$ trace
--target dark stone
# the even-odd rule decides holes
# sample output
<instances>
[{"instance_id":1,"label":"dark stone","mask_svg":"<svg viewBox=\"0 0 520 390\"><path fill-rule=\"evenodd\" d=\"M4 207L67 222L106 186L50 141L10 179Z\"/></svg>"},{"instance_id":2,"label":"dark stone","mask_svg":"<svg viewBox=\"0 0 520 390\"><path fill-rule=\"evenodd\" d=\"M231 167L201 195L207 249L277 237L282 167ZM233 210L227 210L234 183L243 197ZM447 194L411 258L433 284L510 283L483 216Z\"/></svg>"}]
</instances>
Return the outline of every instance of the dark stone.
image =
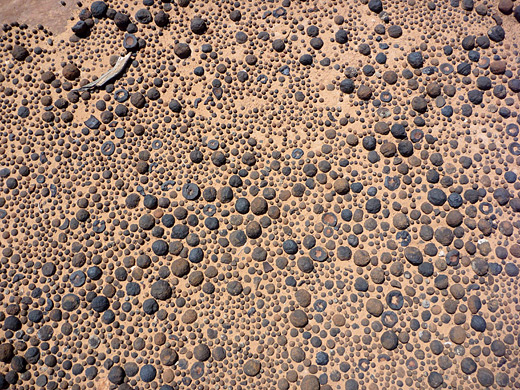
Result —
<instances>
[{"instance_id":1,"label":"dark stone","mask_svg":"<svg viewBox=\"0 0 520 390\"><path fill-rule=\"evenodd\" d=\"M152 284L150 292L153 297L158 300L166 300L172 297L172 289L168 282L167 282L163 280L158 280L158 281L153 284Z\"/></svg>"},{"instance_id":2,"label":"dark stone","mask_svg":"<svg viewBox=\"0 0 520 390\"><path fill-rule=\"evenodd\" d=\"M395 290L393 290L388 293L386 297L386 301L388 306L393 310L399 310L403 307L404 303L404 300L402 295L399 291Z\"/></svg>"},{"instance_id":3,"label":"dark stone","mask_svg":"<svg viewBox=\"0 0 520 390\"><path fill-rule=\"evenodd\" d=\"M80 71L76 65L72 64L66 64L62 71L63 76L68 80L74 80L80 76Z\"/></svg>"},{"instance_id":4,"label":"dark stone","mask_svg":"<svg viewBox=\"0 0 520 390\"><path fill-rule=\"evenodd\" d=\"M422 54L419 52L412 52L407 56L407 60L411 67L412 66L414 68L420 68L422 67L424 62Z\"/></svg>"},{"instance_id":5,"label":"dark stone","mask_svg":"<svg viewBox=\"0 0 520 390\"><path fill-rule=\"evenodd\" d=\"M284 251L288 254L296 254L298 251L298 247L297 243L293 240L286 240L282 245Z\"/></svg>"},{"instance_id":6,"label":"dark stone","mask_svg":"<svg viewBox=\"0 0 520 390\"><path fill-rule=\"evenodd\" d=\"M88 36L89 29L90 31L88 24L81 20L80 20L72 27L72 31L79 37L85 37L87 34Z\"/></svg>"},{"instance_id":7,"label":"dark stone","mask_svg":"<svg viewBox=\"0 0 520 390\"><path fill-rule=\"evenodd\" d=\"M428 192L428 196L427 197L429 202L434 205L437 206L442 206L446 202L447 198L446 194L440 189L434 188Z\"/></svg>"},{"instance_id":8,"label":"dark stone","mask_svg":"<svg viewBox=\"0 0 520 390\"><path fill-rule=\"evenodd\" d=\"M123 368L119 366L113 366L110 370L108 376L109 381L113 383L114 384L118 385L123 383L125 376L125 372Z\"/></svg>"},{"instance_id":9,"label":"dark stone","mask_svg":"<svg viewBox=\"0 0 520 390\"><path fill-rule=\"evenodd\" d=\"M398 345L398 338L394 331L389 330L385 332L384 332L381 337L381 343L384 348L388 350L394 350Z\"/></svg>"},{"instance_id":10,"label":"dark stone","mask_svg":"<svg viewBox=\"0 0 520 390\"><path fill-rule=\"evenodd\" d=\"M406 247L404 253L405 257L412 265L416 265L417 266L423 263L423 256L421 252L418 248L414 247Z\"/></svg>"},{"instance_id":11,"label":"dark stone","mask_svg":"<svg viewBox=\"0 0 520 390\"><path fill-rule=\"evenodd\" d=\"M420 97L414 97L412 100L412 108L416 111L420 113L422 113L426 112L427 108L427 102L424 98L419 96Z\"/></svg>"},{"instance_id":12,"label":"dark stone","mask_svg":"<svg viewBox=\"0 0 520 390\"><path fill-rule=\"evenodd\" d=\"M354 92L355 86L353 81L349 79L344 79L340 84L340 91L347 94L350 94Z\"/></svg>"},{"instance_id":13,"label":"dark stone","mask_svg":"<svg viewBox=\"0 0 520 390\"><path fill-rule=\"evenodd\" d=\"M339 29L335 34L335 38L336 42L340 44L344 44L348 42L348 34L346 30L342 29Z\"/></svg>"},{"instance_id":14,"label":"dark stone","mask_svg":"<svg viewBox=\"0 0 520 390\"><path fill-rule=\"evenodd\" d=\"M320 390L320 383L317 377L313 375L307 375L301 380L300 390Z\"/></svg>"},{"instance_id":15,"label":"dark stone","mask_svg":"<svg viewBox=\"0 0 520 390\"><path fill-rule=\"evenodd\" d=\"M400 26L396 25L392 25L388 27L387 30L388 35L392 38L398 38L402 36L402 29Z\"/></svg>"},{"instance_id":16,"label":"dark stone","mask_svg":"<svg viewBox=\"0 0 520 390\"><path fill-rule=\"evenodd\" d=\"M230 234L230 241L232 245L238 247L243 246L247 242L247 238L243 231L241 230L237 230L239 231L235 231ZM255 236L259 237L257 236L259 235L251 233L253 237Z\"/></svg>"},{"instance_id":17,"label":"dark stone","mask_svg":"<svg viewBox=\"0 0 520 390\"><path fill-rule=\"evenodd\" d=\"M381 209L381 203L379 199L375 198L370 198L366 203L366 211L369 213L374 214L378 213Z\"/></svg>"},{"instance_id":18,"label":"dark stone","mask_svg":"<svg viewBox=\"0 0 520 390\"><path fill-rule=\"evenodd\" d=\"M383 5L381 0L369 0L368 4L368 8L373 12L378 14L383 11Z\"/></svg>"},{"instance_id":19,"label":"dark stone","mask_svg":"<svg viewBox=\"0 0 520 390\"><path fill-rule=\"evenodd\" d=\"M483 92L479 90L470 90L468 93L468 98L470 102L476 105L482 103L483 99Z\"/></svg>"},{"instance_id":20,"label":"dark stone","mask_svg":"<svg viewBox=\"0 0 520 390\"><path fill-rule=\"evenodd\" d=\"M167 242L163 240L156 240L152 245L152 249L154 253L158 256L164 256L168 254L169 246Z\"/></svg>"},{"instance_id":21,"label":"dark stone","mask_svg":"<svg viewBox=\"0 0 520 390\"><path fill-rule=\"evenodd\" d=\"M488 273L489 269L489 265L487 260L481 258L477 258L471 262L471 266L474 272L479 276L484 276Z\"/></svg>"},{"instance_id":22,"label":"dark stone","mask_svg":"<svg viewBox=\"0 0 520 390\"><path fill-rule=\"evenodd\" d=\"M73 311L77 308L79 307L80 302L79 297L73 294L66 294L62 299L61 304L63 309L67 311Z\"/></svg>"},{"instance_id":23,"label":"dark stone","mask_svg":"<svg viewBox=\"0 0 520 390\"><path fill-rule=\"evenodd\" d=\"M285 44L283 40L281 39L277 39L273 41L272 45L273 49L277 52L283 52L285 49Z\"/></svg>"},{"instance_id":24,"label":"dark stone","mask_svg":"<svg viewBox=\"0 0 520 390\"><path fill-rule=\"evenodd\" d=\"M14 45L13 49L12 49L11 53L14 59L18 61L24 61L29 55L29 53L26 48L19 45Z\"/></svg>"},{"instance_id":25,"label":"dark stone","mask_svg":"<svg viewBox=\"0 0 520 390\"><path fill-rule=\"evenodd\" d=\"M507 263L505 266L505 270L506 274L510 277L517 277L519 273L519 269L517 265L513 263Z\"/></svg>"},{"instance_id":26,"label":"dark stone","mask_svg":"<svg viewBox=\"0 0 520 390\"><path fill-rule=\"evenodd\" d=\"M149 298L143 302L143 310L146 314L151 315L152 315L158 311L160 309L156 300L152 298Z\"/></svg>"},{"instance_id":27,"label":"dark stone","mask_svg":"<svg viewBox=\"0 0 520 390\"><path fill-rule=\"evenodd\" d=\"M191 54L191 50L189 45L185 43L177 43L174 48L174 52L179 58L184 59L188 58Z\"/></svg>"},{"instance_id":28,"label":"dark stone","mask_svg":"<svg viewBox=\"0 0 520 390\"><path fill-rule=\"evenodd\" d=\"M140 377L142 381L147 383L151 382L155 379L157 371L156 370L152 365L148 364L146 364L141 368L140 373Z\"/></svg>"},{"instance_id":29,"label":"dark stone","mask_svg":"<svg viewBox=\"0 0 520 390\"><path fill-rule=\"evenodd\" d=\"M511 197L509 192L507 189L503 188L497 188L493 193L493 197L501 206L505 205L509 202Z\"/></svg>"},{"instance_id":30,"label":"dark stone","mask_svg":"<svg viewBox=\"0 0 520 390\"><path fill-rule=\"evenodd\" d=\"M357 95L359 99L364 100L369 100L372 96L372 90L369 86L363 85L359 86L359 87L357 91Z\"/></svg>"},{"instance_id":31,"label":"dark stone","mask_svg":"<svg viewBox=\"0 0 520 390\"><path fill-rule=\"evenodd\" d=\"M345 246L339 246L337 250L337 255L338 259L343 261L350 260L352 256L352 252L350 248Z\"/></svg>"},{"instance_id":32,"label":"dark stone","mask_svg":"<svg viewBox=\"0 0 520 390\"><path fill-rule=\"evenodd\" d=\"M97 18L99 19L104 17L105 16L108 9L108 5L103 1L96 1L94 2L93 2L90 9L93 17Z\"/></svg>"},{"instance_id":33,"label":"dark stone","mask_svg":"<svg viewBox=\"0 0 520 390\"><path fill-rule=\"evenodd\" d=\"M292 325L298 328L302 328L306 326L308 322L307 314L302 310L298 309L291 313L289 318Z\"/></svg>"},{"instance_id":34,"label":"dark stone","mask_svg":"<svg viewBox=\"0 0 520 390\"><path fill-rule=\"evenodd\" d=\"M240 282L236 281L232 281L228 283L227 288L228 293L233 296L237 296L241 294L243 290L243 288Z\"/></svg>"},{"instance_id":35,"label":"dark stone","mask_svg":"<svg viewBox=\"0 0 520 390\"><path fill-rule=\"evenodd\" d=\"M402 140L404 141L399 142L398 146L398 150L400 154L404 157L411 157L409 156L413 155L413 145L411 141L407 140Z\"/></svg>"},{"instance_id":36,"label":"dark stone","mask_svg":"<svg viewBox=\"0 0 520 390\"><path fill-rule=\"evenodd\" d=\"M98 312L103 312L109 308L109 300L104 296L96 296L92 301L91 305L92 309Z\"/></svg>"},{"instance_id":37,"label":"dark stone","mask_svg":"<svg viewBox=\"0 0 520 390\"><path fill-rule=\"evenodd\" d=\"M309 54L305 54L301 56L299 60L300 64L305 65L303 66L308 66L312 65L313 61L313 57Z\"/></svg>"},{"instance_id":38,"label":"dark stone","mask_svg":"<svg viewBox=\"0 0 520 390\"><path fill-rule=\"evenodd\" d=\"M488 30L488 36L492 41L496 42L500 42L504 40L505 36L505 31L502 26L498 25L496 25Z\"/></svg>"},{"instance_id":39,"label":"dark stone","mask_svg":"<svg viewBox=\"0 0 520 390\"><path fill-rule=\"evenodd\" d=\"M14 347L9 343L2 343L4 344L0 344L0 361L5 363L9 363L14 356Z\"/></svg>"},{"instance_id":40,"label":"dark stone","mask_svg":"<svg viewBox=\"0 0 520 390\"><path fill-rule=\"evenodd\" d=\"M141 9L137 11L135 15L135 19L140 23L145 24L149 24L152 20L152 16L150 12L146 9Z\"/></svg>"},{"instance_id":41,"label":"dark stone","mask_svg":"<svg viewBox=\"0 0 520 390\"><path fill-rule=\"evenodd\" d=\"M476 36L472 35L468 35L470 36L466 36L462 41L462 47L466 50L472 50L475 46L475 44Z\"/></svg>"},{"instance_id":42,"label":"dark stone","mask_svg":"<svg viewBox=\"0 0 520 390\"><path fill-rule=\"evenodd\" d=\"M474 373L477 369L477 365L473 359L468 357L465 357L461 362L461 371L467 375L470 375Z\"/></svg>"},{"instance_id":43,"label":"dark stone","mask_svg":"<svg viewBox=\"0 0 520 390\"><path fill-rule=\"evenodd\" d=\"M358 382L354 379L348 379L345 384L345 390L359 390L359 386Z\"/></svg>"},{"instance_id":44,"label":"dark stone","mask_svg":"<svg viewBox=\"0 0 520 390\"><path fill-rule=\"evenodd\" d=\"M355 280L354 287L357 291L364 292L368 291L368 287L369 287L368 283L364 278L360 277L359 277Z\"/></svg>"},{"instance_id":45,"label":"dark stone","mask_svg":"<svg viewBox=\"0 0 520 390\"><path fill-rule=\"evenodd\" d=\"M200 190L196 183L188 183L183 186L182 191L182 195L188 200L197 200L200 195Z\"/></svg>"},{"instance_id":46,"label":"dark stone","mask_svg":"<svg viewBox=\"0 0 520 390\"><path fill-rule=\"evenodd\" d=\"M199 35L204 34L207 30L207 26L206 22L203 19L196 17L191 20L190 27L191 31Z\"/></svg>"},{"instance_id":47,"label":"dark stone","mask_svg":"<svg viewBox=\"0 0 520 390\"><path fill-rule=\"evenodd\" d=\"M436 372L433 372L429 374L428 379L428 384L433 388L437 388L441 386L444 383L442 375Z\"/></svg>"},{"instance_id":48,"label":"dark stone","mask_svg":"<svg viewBox=\"0 0 520 390\"><path fill-rule=\"evenodd\" d=\"M163 11L160 11L155 15L154 20L155 24L159 27L166 27L169 23L169 15L167 14Z\"/></svg>"},{"instance_id":49,"label":"dark stone","mask_svg":"<svg viewBox=\"0 0 520 390\"><path fill-rule=\"evenodd\" d=\"M480 332L484 332L486 329L486 322L484 318L478 315L474 315L471 320L471 327L476 331Z\"/></svg>"},{"instance_id":50,"label":"dark stone","mask_svg":"<svg viewBox=\"0 0 520 390\"><path fill-rule=\"evenodd\" d=\"M130 98L130 100L131 104L137 108L142 108L145 106L146 102L145 98L141 93L137 92L133 94L132 94Z\"/></svg>"},{"instance_id":51,"label":"dark stone","mask_svg":"<svg viewBox=\"0 0 520 390\"><path fill-rule=\"evenodd\" d=\"M303 272L305 273L309 273L313 271L314 269L313 261L308 257L307 256L303 256L298 259L297 264L298 268Z\"/></svg>"},{"instance_id":52,"label":"dark stone","mask_svg":"<svg viewBox=\"0 0 520 390\"><path fill-rule=\"evenodd\" d=\"M453 232L452 230L446 227L441 227L437 229L436 228L434 236L437 241L441 244L445 246L449 246L452 242L454 237Z\"/></svg>"},{"instance_id":53,"label":"dark stone","mask_svg":"<svg viewBox=\"0 0 520 390\"><path fill-rule=\"evenodd\" d=\"M116 12L114 16L114 22L119 29L124 31L130 23L130 19L127 15L120 12Z\"/></svg>"},{"instance_id":54,"label":"dark stone","mask_svg":"<svg viewBox=\"0 0 520 390\"><path fill-rule=\"evenodd\" d=\"M493 372L490 369L486 368L480 368L477 372L477 379L480 384L485 387L490 387L494 384L495 380Z\"/></svg>"},{"instance_id":55,"label":"dark stone","mask_svg":"<svg viewBox=\"0 0 520 390\"><path fill-rule=\"evenodd\" d=\"M258 375L261 369L261 365L260 361L254 359L250 359L245 363L243 367L244 373L248 376L254 376Z\"/></svg>"}]
</instances>

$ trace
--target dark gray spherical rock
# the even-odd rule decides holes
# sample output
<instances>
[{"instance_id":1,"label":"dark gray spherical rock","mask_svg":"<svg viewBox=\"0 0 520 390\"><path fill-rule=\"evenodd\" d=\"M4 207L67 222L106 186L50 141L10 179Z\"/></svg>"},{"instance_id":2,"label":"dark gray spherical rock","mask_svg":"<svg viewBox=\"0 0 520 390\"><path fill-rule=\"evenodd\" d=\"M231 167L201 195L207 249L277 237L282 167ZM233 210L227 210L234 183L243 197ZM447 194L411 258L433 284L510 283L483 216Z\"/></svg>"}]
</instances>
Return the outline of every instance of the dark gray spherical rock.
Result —
<instances>
[{"instance_id":1,"label":"dark gray spherical rock","mask_svg":"<svg viewBox=\"0 0 520 390\"><path fill-rule=\"evenodd\" d=\"M478 315L474 315L471 320L471 328L479 332L484 332L486 329L486 322L484 318Z\"/></svg>"},{"instance_id":2,"label":"dark gray spherical rock","mask_svg":"<svg viewBox=\"0 0 520 390\"><path fill-rule=\"evenodd\" d=\"M381 0L369 0L368 4L368 8L373 12L378 14L383 11L383 4Z\"/></svg>"},{"instance_id":3,"label":"dark gray spherical rock","mask_svg":"<svg viewBox=\"0 0 520 390\"><path fill-rule=\"evenodd\" d=\"M389 331L384 332L381 337L381 343L384 348L388 350L394 350L398 345L398 338L394 331L389 330Z\"/></svg>"},{"instance_id":4,"label":"dark gray spherical rock","mask_svg":"<svg viewBox=\"0 0 520 390\"><path fill-rule=\"evenodd\" d=\"M345 383L345 390L359 390L359 383L354 379L348 379Z\"/></svg>"},{"instance_id":5,"label":"dark gray spherical rock","mask_svg":"<svg viewBox=\"0 0 520 390\"><path fill-rule=\"evenodd\" d=\"M379 199L375 198L370 198L366 203L366 209L368 213L374 214L378 213L381 209L381 203Z\"/></svg>"},{"instance_id":6,"label":"dark gray spherical rock","mask_svg":"<svg viewBox=\"0 0 520 390\"><path fill-rule=\"evenodd\" d=\"M354 82L350 79L343 79L345 80L341 81L339 88L341 92L345 93L346 94L350 94L354 92L355 88Z\"/></svg>"},{"instance_id":7,"label":"dark gray spherical rock","mask_svg":"<svg viewBox=\"0 0 520 390\"><path fill-rule=\"evenodd\" d=\"M91 9L92 16L99 19L104 17L105 16L108 9L108 5L103 1L94 1L91 6L90 11Z\"/></svg>"},{"instance_id":8,"label":"dark gray spherical rock","mask_svg":"<svg viewBox=\"0 0 520 390\"><path fill-rule=\"evenodd\" d=\"M119 366L113 366L110 370L108 376L108 380L112 383L118 385L123 383L125 376L125 372L123 368Z\"/></svg>"},{"instance_id":9,"label":"dark gray spherical rock","mask_svg":"<svg viewBox=\"0 0 520 390\"><path fill-rule=\"evenodd\" d=\"M211 357L211 352L207 345L203 344L200 344L195 347L193 351L193 355L197 360L202 362L207 360Z\"/></svg>"},{"instance_id":10,"label":"dark gray spherical rock","mask_svg":"<svg viewBox=\"0 0 520 390\"><path fill-rule=\"evenodd\" d=\"M179 43L175 45L174 50L175 55L182 59L185 59L191 56L191 49L189 45L185 43Z\"/></svg>"},{"instance_id":11,"label":"dark gray spherical rock","mask_svg":"<svg viewBox=\"0 0 520 390\"><path fill-rule=\"evenodd\" d=\"M178 355L176 351L174 349L170 348L166 348L161 351L160 355L160 359L161 363L162 364L166 366L171 366L175 364L178 360Z\"/></svg>"},{"instance_id":12,"label":"dark gray spherical rock","mask_svg":"<svg viewBox=\"0 0 520 390\"><path fill-rule=\"evenodd\" d=\"M430 203L435 206L442 206L446 202L447 198L446 194L441 189L435 188L428 192L427 198Z\"/></svg>"},{"instance_id":13,"label":"dark gray spherical rock","mask_svg":"<svg viewBox=\"0 0 520 390\"><path fill-rule=\"evenodd\" d=\"M390 37L393 38L397 38L401 37L402 33L402 29L400 26L396 25L392 25L387 28L387 32Z\"/></svg>"},{"instance_id":14,"label":"dark gray spherical rock","mask_svg":"<svg viewBox=\"0 0 520 390\"><path fill-rule=\"evenodd\" d=\"M419 266L423 261L423 257L422 253L418 248L414 247L407 247L404 252L405 258L413 265Z\"/></svg>"},{"instance_id":15,"label":"dark gray spherical rock","mask_svg":"<svg viewBox=\"0 0 520 390\"><path fill-rule=\"evenodd\" d=\"M68 80L73 80L77 79L80 75L80 71L76 65L72 64L66 64L62 71L63 76Z\"/></svg>"},{"instance_id":16,"label":"dark gray spherical rock","mask_svg":"<svg viewBox=\"0 0 520 390\"><path fill-rule=\"evenodd\" d=\"M424 62L422 54L419 52L412 52L407 56L407 60L411 67L412 66L414 68L420 68L422 67Z\"/></svg>"},{"instance_id":17,"label":"dark gray spherical rock","mask_svg":"<svg viewBox=\"0 0 520 390\"><path fill-rule=\"evenodd\" d=\"M109 308L109 300L104 296L96 296L92 301L91 305L92 309L98 312L103 312Z\"/></svg>"},{"instance_id":18,"label":"dark gray spherical rock","mask_svg":"<svg viewBox=\"0 0 520 390\"><path fill-rule=\"evenodd\" d=\"M161 10L154 16L154 20L155 24L159 27L166 27L169 23L169 15L163 11Z\"/></svg>"},{"instance_id":19,"label":"dark gray spherical rock","mask_svg":"<svg viewBox=\"0 0 520 390\"><path fill-rule=\"evenodd\" d=\"M437 372L433 372L429 374L428 379L428 384L433 388L439 388L444 382L443 378L441 374Z\"/></svg>"},{"instance_id":20,"label":"dark gray spherical rock","mask_svg":"<svg viewBox=\"0 0 520 390\"><path fill-rule=\"evenodd\" d=\"M0 344L0 361L6 363L10 362L12 358L14 355L14 347L9 343L2 343L4 344Z\"/></svg>"},{"instance_id":21,"label":"dark gray spherical rock","mask_svg":"<svg viewBox=\"0 0 520 390\"><path fill-rule=\"evenodd\" d=\"M233 296L237 296L241 294L243 290L243 288L242 284L238 281L232 281L228 283L227 288L228 293Z\"/></svg>"},{"instance_id":22,"label":"dark gray spherical rock","mask_svg":"<svg viewBox=\"0 0 520 390\"><path fill-rule=\"evenodd\" d=\"M164 256L168 254L169 246L167 242L163 240L156 240L152 245L152 249L155 255L160 256Z\"/></svg>"},{"instance_id":23,"label":"dark gray spherical rock","mask_svg":"<svg viewBox=\"0 0 520 390\"><path fill-rule=\"evenodd\" d=\"M470 375L474 373L477 369L477 365L473 359L468 357L465 358L461 360L461 371L467 375Z\"/></svg>"},{"instance_id":24,"label":"dark gray spherical rock","mask_svg":"<svg viewBox=\"0 0 520 390\"><path fill-rule=\"evenodd\" d=\"M505 32L504 28L500 25L496 25L489 29L487 34L490 39L495 42L500 42L504 40L506 35Z\"/></svg>"},{"instance_id":25,"label":"dark gray spherical rock","mask_svg":"<svg viewBox=\"0 0 520 390\"><path fill-rule=\"evenodd\" d=\"M151 23L153 19L151 13L146 9L141 9L137 11L135 15L135 19L140 23L145 24Z\"/></svg>"},{"instance_id":26,"label":"dark gray spherical rock","mask_svg":"<svg viewBox=\"0 0 520 390\"><path fill-rule=\"evenodd\" d=\"M238 247L243 246L247 242L247 238L245 233L241 230L238 230L231 233L229 238L230 242L233 246ZM257 234L253 235L256 236L256 235Z\"/></svg>"},{"instance_id":27,"label":"dark gray spherical rock","mask_svg":"<svg viewBox=\"0 0 520 390\"><path fill-rule=\"evenodd\" d=\"M491 387L494 383L495 381L494 374L490 369L486 368L480 368L477 372L477 379L480 384L481 385L485 387Z\"/></svg>"},{"instance_id":28,"label":"dark gray spherical rock","mask_svg":"<svg viewBox=\"0 0 520 390\"><path fill-rule=\"evenodd\" d=\"M205 33L207 29L207 25L205 21L200 18L196 17L191 20L190 27L191 31L195 33L196 34L201 35Z\"/></svg>"},{"instance_id":29,"label":"dark gray spherical rock","mask_svg":"<svg viewBox=\"0 0 520 390\"><path fill-rule=\"evenodd\" d=\"M154 366L150 365L151 364L146 364L141 368L140 373L140 377L142 381L146 383L151 382L155 379L157 372Z\"/></svg>"},{"instance_id":30,"label":"dark gray spherical rock","mask_svg":"<svg viewBox=\"0 0 520 390\"><path fill-rule=\"evenodd\" d=\"M172 297L172 289L169 283L163 280L158 280L158 281L153 284L152 284L150 292L153 297L158 300L166 300Z\"/></svg>"}]
</instances>

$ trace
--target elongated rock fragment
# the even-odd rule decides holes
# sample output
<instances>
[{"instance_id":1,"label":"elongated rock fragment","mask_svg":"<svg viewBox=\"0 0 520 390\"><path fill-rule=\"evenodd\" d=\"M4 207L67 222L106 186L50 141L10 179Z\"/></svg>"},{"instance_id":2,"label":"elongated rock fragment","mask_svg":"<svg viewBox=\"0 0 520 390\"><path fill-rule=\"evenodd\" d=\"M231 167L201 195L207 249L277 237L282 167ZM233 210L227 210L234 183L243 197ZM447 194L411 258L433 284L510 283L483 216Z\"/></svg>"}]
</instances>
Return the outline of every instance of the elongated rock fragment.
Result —
<instances>
[{"instance_id":1,"label":"elongated rock fragment","mask_svg":"<svg viewBox=\"0 0 520 390\"><path fill-rule=\"evenodd\" d=\"M73 91L84 91L104 86L106 84L111 80L119 75L125 68L130 58L132 53L129 53L122 57L119 57L114 67L105 73L97 79L79 88Z\"/></svg>"}]
</instances>

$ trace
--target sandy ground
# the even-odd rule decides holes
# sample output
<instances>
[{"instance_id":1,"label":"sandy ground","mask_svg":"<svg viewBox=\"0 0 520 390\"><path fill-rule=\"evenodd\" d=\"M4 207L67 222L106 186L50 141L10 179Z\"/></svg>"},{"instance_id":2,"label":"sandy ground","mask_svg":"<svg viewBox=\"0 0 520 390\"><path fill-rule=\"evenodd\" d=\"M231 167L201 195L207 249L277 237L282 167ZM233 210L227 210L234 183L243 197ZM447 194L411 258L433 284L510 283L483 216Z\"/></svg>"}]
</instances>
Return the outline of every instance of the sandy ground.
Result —
<instances>
[{"instance_id":1,"label":"sandy ground","mask_svg":"<svg viewBox=\"0 0 520 390\"><path fill-rule=\"evenodd\" d=\"M65 31L67 24L73 13L79 9L78 5L76 1L42 0L0 0L0 25L16 22L21 23L25 23L30 26L36 26L40 24L55 34L59 34Z\"/></svg>"},{"instance_id":2,"label":"sandy ground","mask_svg":"<svg viewBox=\"0 0 520 390\"><path fill-rule=\"evenodd\" d=\"M55 34L66 37L71 34L67 31L73 23L70 19L72 15L76 15L80 8L75 2L69 2L64 6L57 0L28 1L14 0L0 0L0 23L10 23L16 20L21 23L26 23L31 26L42 24ZM108 60L92 64L88 63L84 64L93 70L83 72L81 77L91 80L93 75L99 75L109 69ZM333 102L337 100L339 93L335 92L327 94L323 105L334 106ZM320 84L324 87L333 80L326 74L320 74L314 81ZM106 379L103 375L97 383L97 390L108 389L109 385ZM237 249L236 256L246 263L251 261L251 257L240 253ZM484 138L475 125L471 127L472 136ZM190 92L194 97L200 95L201 87L197 86ZM241 103L244 107L254 105L251 98L247 98ZM441 334L447 335L449 331L449 326L443 326L438 329ZM75 120L79 122L86 120L89 114L85 110L84 117L77 115ZM377 19L370 16L366 18L369 25L378 23ZM505 26L508 31L513 31L512 21L506 20ZM188 289L187 283L184 279L177 287ZM362 336L363 328L352 331L352 334ZM359 55L350 57L351 62L361 61ZM396 370L399 377L405 376L401 367ZM456 383L454 378L455 388L462 388L463 382ZM331 315L335 312L332 304L327 311ZM244 287L254 288L252 283L243 283ZM321 144L317 141L312 149L319 149ZM385 365L386 361L382 355L379 365ZM352 126L348 130L362 131ZM518 166L513 168L515 172L519 173ZM385 286L386 293L391 287ZM487 27L481 26L483 33ZM284 36L284 32L280 31L280 36ZM252 346L256 347L258 345L252 342ZM408 36L411 43L413 37ZM425 284L431 285L431 280ZM148 288L144 292L148 295ZM260 140L263 136L257 135ZM405 43L403 37L401 44ZM472 144L470 148L476 148ZM85 192L89 190L87 185ZM472 153L478 151L473 149ZM279 122L284 122L281 118ZM441 310L439 306L435 308Z\"/></svg>"}]
</instances>

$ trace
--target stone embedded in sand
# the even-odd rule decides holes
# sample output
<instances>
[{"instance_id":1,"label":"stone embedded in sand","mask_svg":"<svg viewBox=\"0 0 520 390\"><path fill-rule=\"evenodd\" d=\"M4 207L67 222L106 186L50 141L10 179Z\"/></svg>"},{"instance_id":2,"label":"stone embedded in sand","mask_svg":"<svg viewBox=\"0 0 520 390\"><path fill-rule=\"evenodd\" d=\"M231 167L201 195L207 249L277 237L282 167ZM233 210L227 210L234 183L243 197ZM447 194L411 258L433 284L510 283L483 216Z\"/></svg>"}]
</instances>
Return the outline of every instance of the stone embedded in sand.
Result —
<instances>
[{"instance_id":1,"label":"stone embedded in sand","mask_svg":"<svg viewBox=\"0 0 520 390\"><path fill-rule=\"evenodd\" d=\"M313 375L306 375L302 380L300 387L301 390L320 390L320 383L317 377Z\"/></svg>"},{"instance_id":2,"label":"stone embedded in sand","mask_svg":"<svg viewBox=\"0 0 520 390\"><path fill-rule=\"evenodd\" d=\"M11 52L14 59L18 61L24 61L29 55L29 53L25 47L19 45L15 45L12 50Z\"/></svg>"},{"instance_id":3,"label":"stone embedded in sand","mask_svg":"<svg viewBox=\"0 0 520 390\"><path fill-rule=\"evenodd\" d=\"M244 373L249 376L257 376L261 369L261 365L260 361L253 359L251 359L246 362L243 367Z\"/></svg>"},{"instance_id":4,"label":"stone embedded in sand","mask_svg":"<svg viewBox=\"0 0 520 390\"><path fill-rule=\"evenodd\" d=\"M240 383L244 387L358 390L367 387L443 388L473 382L476 387L512 387L514 370L501 360L517 358L515 320L518 244L518 108L514 101L520 87L515 61L515 2L503 0L494 5L466 0L454 3L393 4L372 0L333 9L306 9L288 0L263 7L146 0L135 4L115 0L108 3L90 1L70 25L77 34L62 40L42 29L13 24L3 26L0 72L3 129L0 209L3 277L0 292L5 301L0 318L5 340L0 345L0 359L10 367L0 377L0 386L64 387L64 383L108 383L126 390L141 381L166 390L175 384ZM125 51L133 54L125 73L90 91L86 80ZM385 372L389 355L393 360L390 372ZM74 63L77 69L67 73L63 68ZM395 379L403 368L411 375ZM27 48L17 60L16 47ZM40 361L48 370L34 370ZM424 358L428 363L414 375ZM488 26L478 33L473 26ZM151 350L153 357L139 360Z\"/></svg>"},{"instance_id":5,"label":"stone embedded in sand","mask_svg":"<svg viewBox=\"0 0 520 390\"><path fill-rule=\"evenodd\" d=\"M80 75L80 71L76 65L72 64L68 64L63 68L62 72L63 76L68 80L73 80L77 79Z\"/></svg>"},{"instance_id":6,"label":"stone embedded in sand","mask_svg":"<svg viewBox=\"0 0 520 390\"><path fill-rule=\"evenodd\" d=\"M292 325L298 328L302 328L306 326L308 322L307 314L302 310L298 309L294 311L293 311L290 316L290 321Z\"/></svg>"},{"instance_id":7,"label":"stone embedded in sand","mask_svg":"<svg viewBox=\"0 0 520 390\"><path fill-rule=\"evenodd\" d=\"M466 339L466 332L462 326L453 326L449 333L450 340L456 344L463 344Z\"/></svg>"},{"instance_id":8,"label":"stone embedded in sand","mask_svg":"<svg viewBox=\"0 0 520 390\"><path fill-rule=\"evenodd\" d=\"M207 24L202 18L196 17L192 19L190 23L190 30L196 34L200 35L205 33L207 29Z\"/></svg>"},{"instance_id":9,"label":"stone embedded in sand","mask_svg":"<svg viewBox=\"0 0 520 390\"><path fill-rule=\"evenodd\" d=\"M191 50L189 45L185 43L177 43L174 48L175 55L182 59L184 59L188 58L191 54Z\"/></svg>"}]
</instances>

